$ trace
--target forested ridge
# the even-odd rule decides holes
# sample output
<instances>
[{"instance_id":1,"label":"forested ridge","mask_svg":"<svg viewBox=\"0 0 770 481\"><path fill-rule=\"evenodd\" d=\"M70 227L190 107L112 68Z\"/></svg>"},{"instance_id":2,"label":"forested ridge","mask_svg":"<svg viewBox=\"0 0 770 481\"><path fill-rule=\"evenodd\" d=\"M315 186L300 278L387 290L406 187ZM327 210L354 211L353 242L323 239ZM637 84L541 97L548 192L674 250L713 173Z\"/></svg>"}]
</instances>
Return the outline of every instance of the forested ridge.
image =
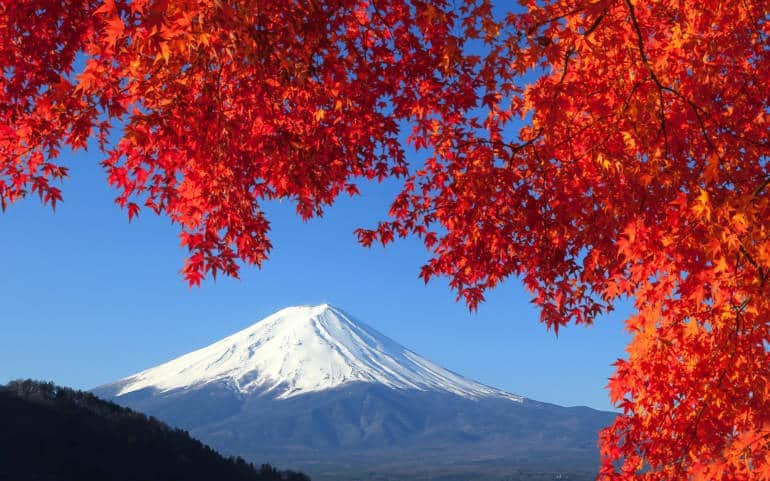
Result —
<instances>
[{"instance_id":1,"label":"forested ridge","mask_svg":"<svg viewBox=\"0 0 770 481\"><path fill-rule=\"evenodd\" d=\"M184 431L169 426L154 418L100 399L92 394L37 381L27 380L12 382L0 388L0 480L55 481L177 481L309 481L309 477L301 473L278 470L268 463L257 468L240 458L225 458Z\"/></svg>"}]
</instances>

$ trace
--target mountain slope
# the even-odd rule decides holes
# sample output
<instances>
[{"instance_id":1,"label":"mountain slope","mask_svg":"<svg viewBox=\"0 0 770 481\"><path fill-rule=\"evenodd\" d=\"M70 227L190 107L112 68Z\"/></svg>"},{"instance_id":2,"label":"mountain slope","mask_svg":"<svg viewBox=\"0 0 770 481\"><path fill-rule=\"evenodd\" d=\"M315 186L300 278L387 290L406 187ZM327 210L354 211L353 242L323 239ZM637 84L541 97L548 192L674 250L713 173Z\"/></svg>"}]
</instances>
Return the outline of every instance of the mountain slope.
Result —
<instances>
[{"instance_id":1,"label":"mountain slope","mask_svg":"<svg viewBox=\"0 0 770 481\"><path fill-rule=\"evenodd\" d=\"M184 428L224 452L299 467L321 481L427 479L500 480L515 475L519 481L569 476L573 479L592 479L598 466L597 431L611 422L614 415L585 408L566 408L527 399L472 381L430 362L332 306L286 308L245 329L207 347L100 388L93 392Z\"/></svg>"},{"instance_id":2,"label":"mountain slope","mask_svg":"<svg viewBox=\"0 0 770 481\"><path fill-rule=\"evenodd\" d=\"M0 387L0 480L71 481L174 481L208 481L212 479L227 481L310 481L300 473L278 473L267 465L259 472L241 460L226 459L180 430L176 430L158 421L114 404L103 401L90 394L35 381L18 381Z\"/></svg>"},{"instance_id":3,"label":"mountain slope","mask_svg":"<svg viewBox=\"0 0 770 481\"><path fill-rule=\"evenodd\" d=\"M119 381L114 386L114 395L119 396L148 388L161 392L198 387L214 382L226 382L235 390L242 393L260 392L278 399L332 389L349 383L371 383L398 389L439 390L473 398L495 396L520 401L520 397L473 382L436 365L353 318L336 307L325 304L317 307L303 306L286 308L245 329L208 346Z\"/></svg>"}]
</instances>

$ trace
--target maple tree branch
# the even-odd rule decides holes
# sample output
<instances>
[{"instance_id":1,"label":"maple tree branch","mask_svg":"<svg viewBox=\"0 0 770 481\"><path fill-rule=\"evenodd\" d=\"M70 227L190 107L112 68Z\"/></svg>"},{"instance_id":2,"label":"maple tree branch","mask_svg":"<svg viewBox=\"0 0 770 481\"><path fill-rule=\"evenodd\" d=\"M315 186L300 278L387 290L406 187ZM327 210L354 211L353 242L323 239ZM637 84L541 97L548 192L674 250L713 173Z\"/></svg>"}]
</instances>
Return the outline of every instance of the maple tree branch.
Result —
<instances>
[{"instance_id":1,"label":"maple tree branch","mask_svg":"<svg viewBox=\"0 0 770 481\"><path fill-rule=\"evenodd\" d=\"M748 251L745 247L741 241L739 248L740 253L744 256L751 265L758 271L760 283L760 289L763 289L766 279L766 272L753 257Z\"/></svg>"},{"instance_id":2,"label":"maple tree branch","mask_svg":"<svg viewBox=\"0 0 770 481\"><path fill-rule=\"evenodd\" d=\"M763 289L767 279L768 269L764 269L748 251L741 240L739 247L739 252L757 271L759 275L760 286L760 290ZM770 183L770 176L767 176L760 185L756 187L752 193L752 198L757 198Z\"/></svg>"},{"instance_id":3,"label":"maple tree branch","mask_svg":"<svg viewBox=\"0 0 770 481\"><path fill-rule=\"evenodd\" d=\"M720 127L728 134L734 138L738 141L743 142L762 149L770 149L770 142L763 142L746 137L745 135L737 132L733 129L721 123ZM768 155L767 153L764 155Z\"/></svg>"},{"instance_id":4,"label":"maple tree branch","mask_svg":"<svg viewBox=\"0 0 770 481\"><path fill-rule=\"evenodd\" d=\"M642 60L649 72L653 81L661 91L669 91L686 103L692 109L698 123L704 139L709 147L717 156L720 161L723 160L721 156L709 136L700 112L700 108L690 99L674 88L663 84L650 64L644 48L643 38L639 24L635 14L635 9L630 0L624 0L628 8L629 13L636 35L638 48ZM665 118L660 120L665 123ZM662 93L660 99L662 103Z\"/></svg>"},{"instance_id":5,"label":"maple tree branch","mask_svg":"<svg viewBox=\"0 0 770 481\"><path fill-rule=\"evenodd\" d=\"M717 156L720 161L723 161L723 158L711 140L709 136L702 117L700 113L701 108L694 103L694 102L672 87L666 86L662 86L661 88L672 93L686 103L692 109L698 123L704 139L709 147Z\"/></svg>"},{"instance_id":6,"label":"maple tree branch","mask_svg":"<svg viewBox=\"0 0 770 481\"><path fill-rule=\"evenodd\" d=\"M681 476L684 462L689 457L688 453L697 435L699 423L706 409L710 404L708 397L710 393L719 391L729 370L723 368L717 380L715 389L708 391L693 421L691 432L688 442L684 447L677 464L677 479ZM736 311L735 322L735 327L728 341L730 351L730 357L728 362L728 366L734 363L737 352L736 347L741 324L740 317L751 298L747 298Z\"/></svg>"},{"instance_id":7,"label":"maple tree branch","mask_svg":"<svg viewBox=\"0 0 770 481\"><path fill-rule=\"evenodd\" d=\"M641 59L650 74L651 78L658 88L659 100L660 130L664 137L664 148L667 155L669 152L669 147L665 113L665 101L663 95L663 91L667 89L660 80L650 63L645 50L642 33L635 13L635 9L630 0L625 0L636 36L637 44Z\"/></svg>"},{"instance_id":8,"label":"maple tree branch","mask_svg":"<svg viewBox=\"0 0 770 481\"><path fill-rule=\"evenodd\" d=\"M460 143L455 146L455 149L460 150L466 147L479 144L487 144L496 149L498 148L503 149L510 149L510 158L518 152L534 144L534 142L542 136L544 129L541 128L536 135L529 140L523 143L518 143L498 141L487 139L478 139L470 140Z\"/></svg>"},{"instance_id":9,"label":"maple tree branch","mask_svg":"<svg viewBox=\"0 0 770 481\"><path fill-rule=\"evenodd\" d=\"M742 243L740 244L739 250L746 258L750 264L761 272L761 270L758 264L748 251L746 249Z\"/></svg>"},{"instance_id":10,"label":"maple tree branch","mask_svg":"<svg viewBox=\"0 0 770 481\"><path fill-rule=\"evenodd\" d=\"M527 31L527 36L531 35L538 29L546 24L559 21L568 17L584 11L584 8L580 7L581 8L576 8L554 17L550 17L534 24Z\"/></svg>"},{"instance_id":11,"label":"maple tree branch","mask_svg":"<svg viewBox=\"0 0 770 481\"><path fill-rule=\"evenodd\" d=\"M663 94L663 90L659 89L658 91L659 101L660 130L664 138L664 150L667 158L669 153L670 152L666 118L665 109L665 100Z\"/></svg>"},{"instance_id":12,"label":"maple tree branch","mask_svg":"<svg viewBox=\"0 0 770 481\"><path fill-rule=\"evenodd\" d=\"M583 34L583 36L588 36L592 34L600 24L605 17L608 12L606 8L605 8L600 15L597 16L597 17L591 25Z\"/></svg>"},{"instance_id":13,"label":"maple tree branch","mask_svg":"<svg viewBox=\"0 0 770 481\"><path fill-rule=\"evenodd\" d=\"M558 81L552 90L554 91L550 98L550 104L548 112L548 117L550 118L555 109L558 98L561 93L561 88L566 78L568 71L571 57L575 50L574 48L567 48L565 51L563 71ZM541 134L543 130L541 127Z\"/></svg>"},{"instance_id":14,"label":"maple tree branch","mask_svg":"<svg viewBox=\"0 0 770 481\"><path fill-rule=\"evenodd\" d=\"M377 4L377 0L371 0L371 5L374 7L373 12L374 16L378 18L382 24L387 30L389 34L391 39L397 38L392 30L391 25L387 22L385 18L381 12L381 8Z\"/></svg>"},{"instance_id":15,"label":"maple tree branch","mask_svg":"<svg viewBox=\"0 0 770 481\"><path fill-rule=\"evenodd\" d=\"M660 89L664 88L650 64L647 56L645 50L642 33L635 13L635 9L630 0L624 0L627 6L632 24L636 34L637 46L642 60L646 67L649 71L653 80Z\"/></svg>"},{"instance_id":16,"label":"maple tree branch","mask_svg":"<svg viewBox=\"0 0 770 481\"><path fill-rule=\"evenodd\" d=\"M769 176L764 179L764 181L752 192L752 197L758 197L762 192L770 183L770 176Z\"/></svg>"},{"instance_id":17,"label":"maple tree branch","mask_svg":"<svg viewBox=\"0 0 770 481\"><path fill-rule=\"evenodd\" d=\"M572 141L574 137L590 129L596 125L601 121L610 117L609 114L597 117L592 117L593 121L591 123L582 126L570 136L560 141L552 144L557 147L560 147ZM641 84L639 82L635 82L625 98L623 104L622 112L626 112L630 105L631 100ZM612 131L608 131L600 141L596 142L592 147L600 147L605 146L614 133ZM542 135L543 128L538 135Z\"/></svg>"},{"instance_id":18,"label":"maple tree branch","mask_svg":"<svg viewBox=\"0 0 770 481\"><path fill-rule=\"evenodd\" d=\"M558 88L563 84L567 75L569 68L571 57L575 53L575 49L571 47L571 48L566 49L562 74L556 86Z\"/></svg>"},{"instance_id":19,"label":"maple tree branch","mask_svg":"<svg viewBox=\"0 0 770 481\"><path fill-rule=\"evenodd\" d=\"M649 72L652 79L660 91L659 102L661 106L661 118L662 128L665 128L664 106L663 102L662 91L666 91L670 92L683 101L691 108L694 113L704 139L711 151L715 153L718 159L722 162L723 158L709 136L699 108L693 101L674 88L663 84L655 72L650 63L644 48L643 36L635 13L635 9L630 0L623 0L627 6L632 24L636 34L638 48L642 61ZM666 151L668 151L668 144L667 133L664 131L666 147Z\"/></svg>"}]
</instances>

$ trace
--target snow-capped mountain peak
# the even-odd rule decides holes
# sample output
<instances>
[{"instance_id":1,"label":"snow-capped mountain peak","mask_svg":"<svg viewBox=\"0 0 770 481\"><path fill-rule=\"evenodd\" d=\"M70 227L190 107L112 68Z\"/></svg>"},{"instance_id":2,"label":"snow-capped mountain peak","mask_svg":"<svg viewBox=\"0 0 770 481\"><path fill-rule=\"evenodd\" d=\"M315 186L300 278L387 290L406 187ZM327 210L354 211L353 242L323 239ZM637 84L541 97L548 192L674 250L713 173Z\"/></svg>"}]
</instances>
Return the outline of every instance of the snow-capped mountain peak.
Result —
<instances>
[{"instance_id":1,"label":"snow-capped mountain peak","mask_svg":"<svg viewBox=\"0 0 770 481\"><path fill-rule=\"evenodd\" d=\"M316 306L299 306L285 308L242 330L208 346L116 382L117 396L148 388L160 391L193 388L215 382L225 382L242 393L267 393L279 399L336 388L351 383L374 383L397 389L433 390L448 392L469 398L500 397L518 401L522 398L464 378L429 361L353 318L342 310L327 304Z\"/></svg>"}]
</instances>

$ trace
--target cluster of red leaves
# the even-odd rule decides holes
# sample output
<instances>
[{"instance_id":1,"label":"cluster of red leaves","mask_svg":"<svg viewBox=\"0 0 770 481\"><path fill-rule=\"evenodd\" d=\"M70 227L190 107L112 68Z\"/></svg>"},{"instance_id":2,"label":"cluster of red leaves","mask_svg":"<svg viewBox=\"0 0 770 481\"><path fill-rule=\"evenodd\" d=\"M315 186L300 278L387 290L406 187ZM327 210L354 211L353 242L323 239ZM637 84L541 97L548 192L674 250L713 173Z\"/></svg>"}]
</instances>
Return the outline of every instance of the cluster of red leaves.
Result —
<instances>
[{"instance_id":1,"label":"cluster of red leaves","mask_svg":"<svg viewBox=\"0 0 770 481\"><path fill-rule=\"evenodd\" d=\"M74 87L69 77L76 54L83 49L84 43L94 28L92 17L93 2L77 0L52 2L44 8L36 2L18 2L11 0L1 0L0 5L0 65L2 72L0 79L0 206L4 210L10 204L29 193L37 193L43 201L55 207L57 201L61 200L61 192L51 183L66 177L68 169L53 162L64 142L77 148L83 148L93 126L89 121L93 117L92 106L72 94Z\"/></svg>"},{"instance_id":2,"label":"cluster of red leaves","mask_svg":"<svg viewBox=\"0 0 770 481\"><path fill-rule=\"evenodd\" d=\"M95 131L105 152L104 168L130 218L143 207L165 214L182 227L181 239L190 252L184 271L189 283L198 284L207 273L237 275L238 260L260 265L270 248L261 200L291 198L303 218L318 215L342 193L356 194L355 179L403 178L404 189L394 200L388 221L357 234L364 245L415 234L433 255L420 273L425 280L444 275L473 309L486 291L512 275L524 279L549 328L590 322L624 296L633 298L638 312L626 322L633 339L608 388L624 414L601 435L603 479L702 480L770 479L770 300L767 294L770 271L769 128L770 26L766 2L754 0L730 3L713 0L526 0L521 10L502 15L486 0L467 0L458 4L442 0L28 0L0 0L0 201L3 207L32 191L54 204L61 196L52 183L67 175L54 161L62 143L80 149ZM404 128L411 146L430 152L426 162L410 170L398 136ZM110 125L124 129L115 146L104 142ZM72 73L78 53L85 67Z\"/></svg>"}]
</instances>

